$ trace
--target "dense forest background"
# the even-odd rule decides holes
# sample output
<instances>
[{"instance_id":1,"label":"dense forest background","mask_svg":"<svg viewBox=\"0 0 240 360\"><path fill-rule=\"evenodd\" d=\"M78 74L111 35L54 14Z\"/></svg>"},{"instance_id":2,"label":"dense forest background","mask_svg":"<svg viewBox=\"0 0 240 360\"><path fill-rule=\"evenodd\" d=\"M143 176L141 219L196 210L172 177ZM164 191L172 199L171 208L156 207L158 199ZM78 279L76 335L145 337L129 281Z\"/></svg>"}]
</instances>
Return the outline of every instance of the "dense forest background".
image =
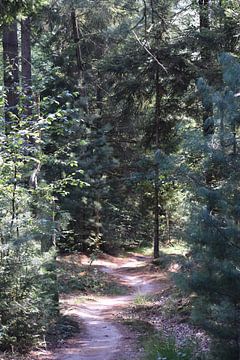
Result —
<instances>
[{"instance_id":1,"label":"dense forest background","mask_svg":"<svg viewBox=\"0 0 240 360\"><path fill-rule=\"evenodd\" d=\"M112 253L137 246L153 244L153 256L158 259L161 254L161 246L178 241L188 244L189 252L175 280L184 293L191 294L194 321L214 338L210 356L214 359L235 360L240 359L240 186L239 182L240 66L239 60L240 10L239 1L209 0L78 0L20 1L0 0L0 33L2 41L0 48L0 139L0 349L25 351L46 334L59 315L58 282L56 272L56 255L65 253L86 252L94 256L101 251Z\"/></svg>"}]
</instances>

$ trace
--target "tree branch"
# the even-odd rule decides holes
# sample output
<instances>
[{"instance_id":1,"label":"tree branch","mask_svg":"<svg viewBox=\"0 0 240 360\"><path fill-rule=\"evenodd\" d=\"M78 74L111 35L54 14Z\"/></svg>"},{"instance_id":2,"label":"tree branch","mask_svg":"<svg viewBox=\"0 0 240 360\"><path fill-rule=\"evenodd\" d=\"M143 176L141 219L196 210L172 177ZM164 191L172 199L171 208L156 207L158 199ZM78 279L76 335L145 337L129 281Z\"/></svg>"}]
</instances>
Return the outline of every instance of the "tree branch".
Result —
<instances>
[{"instance_id":1,"label":"tree branch","mask_svg":"<svg viewBox=\"0 0 240 360\"><path fill-rule=\"evenodd\" d=\"M168 71L165 66L161 63L159 61L155 55L151 53L151 52L144 43L140 40L138 36L134 30L132 30L133 33L135 37L138 42L146 51L164 71L167 75L168 73Z\"/></svg>"}]
</instances>

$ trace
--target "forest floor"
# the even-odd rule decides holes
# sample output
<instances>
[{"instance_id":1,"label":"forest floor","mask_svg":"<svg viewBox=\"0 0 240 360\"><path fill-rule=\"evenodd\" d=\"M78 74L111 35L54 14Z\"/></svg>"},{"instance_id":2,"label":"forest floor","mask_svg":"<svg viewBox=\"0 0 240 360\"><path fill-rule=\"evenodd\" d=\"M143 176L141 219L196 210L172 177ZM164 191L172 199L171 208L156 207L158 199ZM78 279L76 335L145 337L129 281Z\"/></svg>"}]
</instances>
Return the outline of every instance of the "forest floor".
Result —
<instances>
[{"instance_id":1,"label":"forest floor","mask_svg":"<svg viewBox=\"0 0 240 360\"><path fill-rule=\"evenodd\" d=\"M92 262L87 256L77 254L65 256L59 259L59 274L61 297L61 310L63 319L68 320L62 327L61 331L66 331L65 339L55 344L55 347L47 346L35 351L23 359L34 360L136 360L145 359L144 343L158 332L167 336L173 336L180 341L190 340L197 343L199 337L201 351L206 347L207 341L202 333L190 326L185 320L188 315L188 300L172 295L175 289L169 275L169 270L176 271L179 266L175 263L167 270L161 270L159 266L153 265L151 257L137 253L130 253L122 257L115 257L102 254ZM13 356L5 359L21 359Z\"/></svg>"},{"instance_id":2,"label":"forest floor","mask_svg":"<svg viewBox=\"0 0 240 360\"><path fill-rule=\"evenodd\" d=\"M39 357L39 359L43 360L116 360L139 359L143 356L143 349L137 344L136 337L136 331L132 331L131 326L125 325L123 320L120 315L133 304L136 298L150 294L152 295L163 291L170 285L166 273L154 271L151 262L151 258L140 254L130 254L125 257L114 257L107 255L102 255L89 266L90 259L85 256L68 256L63 260L70 264L74 263L83 266L91 267L95 271L97 284L93 283L92 294L91 291L83 296L76 293L64 294L61 300L63 315L71 316L79 320L80 331L78 335L64 342L61 347L53 352ZM94 294L94 286L99 289L98 273L99 271L107 275L108 283L108 295L104 288L104 284L100 294ZM91 285L91 278L89 281L89 288Z\"/></svg>"}]
</instances>

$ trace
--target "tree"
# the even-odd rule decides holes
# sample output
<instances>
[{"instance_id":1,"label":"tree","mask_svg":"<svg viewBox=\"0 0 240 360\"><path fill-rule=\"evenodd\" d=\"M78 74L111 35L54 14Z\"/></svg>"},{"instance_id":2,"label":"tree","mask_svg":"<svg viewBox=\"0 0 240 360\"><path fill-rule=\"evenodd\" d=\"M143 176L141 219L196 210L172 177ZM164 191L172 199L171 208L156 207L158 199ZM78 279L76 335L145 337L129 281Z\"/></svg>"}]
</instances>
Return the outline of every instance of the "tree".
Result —
<instances>
[{"instance_id":1,"label":"tree","mask_svg":"<svg viewBox=\"0 0 240 360\"><path fill-rule=\"evenodd\" d=\"M24 104L26 108L25 114L29 117L29 121L31 121L32 109L32 105L30 99L32 92L31 87L32 89L32 72L31 49L31 21L29 17L27 18L22 20L21 23L21 77L23 92L24 95L26 100L25 104Z\"/></svg>"},{"instance_id":2,"label":"tree","mask_svg":"<svg viewBox=\"0 0 240 360\"><path fill-rule=\"evenodd\" d=\"M6 91L5 116L6 135L9 133L13 124L16 124L17 115L18 115L17 107L19 99L18 93L19 79L18 54L17 24L16 22L9 25L5 25L3 28L3 50L4 72L4 84Z\"/></svg>"},{"instance_id":3,"label":"tree","mask_svg":"<svg viewBox=\"0 0 240 360\"><path fill-rule=\"evenodd\" d=\"M204 174L211 172L211 182L205 182L203 176L198 175L199 181L202 177L202 182L194 186L197 191L195 205L192 211L192 222L189 228L188 240L191 247L191 259L188 264L185 276L185 284L190 292L194 294L194 302L193 319L213 336L213 343L212 354L213 358L235 360L239 359L240 353L239 323L240 319L239 314L240 279L238 270L240 250L239 243L239 201L240 197L239 188L239 159L236 136L239 126L239 104L238 91L240 84L239 72L240 66L236 58L224 53L219 58L223 73L223 84L220 90L208 87L207 94L211 96L215 120L215 133L209 135L207 139L202 138L202 167L198 170ZM206 94L207 83L199 79L199 91Z\"/></svg>"}]
</instances>

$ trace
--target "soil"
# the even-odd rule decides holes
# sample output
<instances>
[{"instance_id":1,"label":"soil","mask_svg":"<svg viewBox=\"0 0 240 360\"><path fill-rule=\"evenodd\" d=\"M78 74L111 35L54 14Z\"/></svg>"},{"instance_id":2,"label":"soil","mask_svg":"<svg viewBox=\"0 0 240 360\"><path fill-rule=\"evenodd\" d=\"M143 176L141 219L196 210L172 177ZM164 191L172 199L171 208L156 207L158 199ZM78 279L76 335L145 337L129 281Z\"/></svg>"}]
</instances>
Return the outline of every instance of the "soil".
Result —
<instances>
[{"instance_id":1,"label":"soil","mask_svg":"<svg viewBox=\"0 0 240 360\"><path fill-rule=\"evenodd\" d=\"M166 274L153 271L150 257L143 256L139 254L132 254L124 258L117 258L105 255L94 261L93 265L112 276L118 284L126 285L129 290L127 294L123 296L108 296L80 297L76 294L64 295L61 301L63 314L73 317L79 321L81 331L77 336L66 341L61 347L52 352L38 353L37 360L130 360L140 360L143 356L143 350L137 345L136 336L128 327L120 323L117 319L118 313L130 306L133 303L136 296L158 293L166 289L168 282ZM88 264L89 260L85 255L80 258L81 264Z\"/></svg>"},{"instance_id":2,"label":"soil","mask_svg":"<svg viewBox=\"0 0 240 360\"><path fill-rule=\"evenodd\" d=\"M61 345L52 350L45 350L41 349L32 351L29 355L22 356L0 354L0 360L92 360L138 360L143 359L143 350L137 341L138 335L133 329L119 320L121 313L128 309L134 303L134 299L146 295L160 293L164 291L169 285L169 280L167 274L158 270L151 263L152 257L135 254L130 254L126 257L115 257L107 255L101 255L98 259L93 262L92 266L108 274L119 286L123 285L124 289L128 289L125 295L117 296L111 295L107 296L89 295L84 295L79 292L61 295L61 304L62 314L69 316L76 320L79 324L79 331L76 336L64 341ZM91 262L87 256L83 255L71 255L66 258L69 263L74 262L88 267Z\"/></svg>"}]
</instances>

